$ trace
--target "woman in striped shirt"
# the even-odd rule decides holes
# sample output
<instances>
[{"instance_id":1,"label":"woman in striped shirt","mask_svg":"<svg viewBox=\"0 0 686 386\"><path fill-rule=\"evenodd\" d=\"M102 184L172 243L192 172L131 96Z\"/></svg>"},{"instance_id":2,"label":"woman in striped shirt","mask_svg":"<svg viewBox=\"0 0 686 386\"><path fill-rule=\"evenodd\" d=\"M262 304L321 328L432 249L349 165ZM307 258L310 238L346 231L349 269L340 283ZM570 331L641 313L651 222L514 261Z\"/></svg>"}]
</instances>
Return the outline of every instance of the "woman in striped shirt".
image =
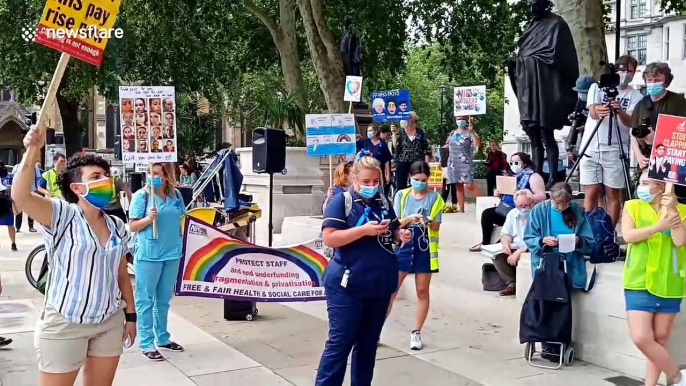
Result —
<instances>
[{"instance_id":1,"label":"woman in striped shirt","mask_svg":"<svg viewBox=\"0 0 686 386\"><path fill-rule=\"evenodd\" d=\"M31 193L34 176L35 154L43 145L42 136L33 127L25 137L24 143L28 150L13 183L12 196L18 208L43 226L50 270L46 288L45 301L34 339L40 373L40 386L73 385L80 369L84 366L84 385L112 385L119 359L124 347L133 344L136 336L136 318L133 293L126 262L122 257L128 250L128 233L123 222L118 218L105 215L101 209L110 202L113 188L108 162L99 157L87 156L72 159L57 183L65 200L44 198Z\"/></svg>"}]
</instances>

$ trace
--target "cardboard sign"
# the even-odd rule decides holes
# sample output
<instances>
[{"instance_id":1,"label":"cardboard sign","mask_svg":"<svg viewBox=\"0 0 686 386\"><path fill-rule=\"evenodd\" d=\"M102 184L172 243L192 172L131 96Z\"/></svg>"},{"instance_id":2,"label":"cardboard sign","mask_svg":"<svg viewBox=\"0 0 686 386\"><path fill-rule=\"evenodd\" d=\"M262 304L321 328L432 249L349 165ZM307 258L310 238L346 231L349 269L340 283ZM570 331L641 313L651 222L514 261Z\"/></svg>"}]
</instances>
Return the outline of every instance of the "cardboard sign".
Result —
<instances>
[{"instance_id":1,"label":"cardboard sign","mask_svg":"<svg viewBox=\"0 0 686 386\"><path fill-rule=\"evenodd\" d=\"M499 194L505 194L512 195L516 192L517 186L517 181L516 177L508 176L496 176L496 188Z\"/></svg>"},{"instance_id":2,"label":"cardboard sign","mask_svg":"<svg viewBox=\"0 0 686 386\"><path fill-rule=\"evenodd\" d=\"M440 163L430 163L430 174L428 182L429 189L442 189L443 181L443 170L441 167Z\"/></svg>"},{"instance_id":3,"label":"cardboard sign","mask_svg":"<svg viewBox=\"0 0 686 386\"><path fill-rule=\"evenodd\" d=\"M90 64L98 66L102 63L103 55L108 39L114 30L114 26L120 6L122 0L85 0L73 1L47 0L39 25L35 41L41 44L74 57Z\"/></svg>"},{"instance_id":4,"label":"cardboard sign","mask_svg":"<svg viewBox=\"0 0 686 386\"><path fill-rule=\"evenodd\" d=\"M355 139L356 131L355 118L353 114L308 114L306 117L306 132L307 156L329 156L356 153L356 143Z\"/></svg>"},{"instance_id":5,"label":"cardboard sign","mask_svg":"<svg viewBox=\"0 0 686 386\"><path fill-rule=\"evenodd\" d=\"M344 101L349 102L360 102L361 98L362 86L362 77L356 76L346 76L345 88L344 95Z\"/></svg>"},{"instance_id":6,"label":"cardboard sign","mask_svg":"<svg viewBox=\"0 0 686 386\"><path fill-rule=\"evenodd\" d=\"M482 115L486 114L486 86L470 86L466 87L455 87L454 92L454 115L459 116Z\"/></svg>"},{"instance_id":7,"label":"cardboard sign","mask_svg":"<svg viewBox=\"0 0 686 386\"><path fill-rule=\"evenodd\" d=\"M648 177L652 179L682 185L686 185L686 118L677 116L660 114L658 118L653 145L649 162Z\"/></svg>"}]
</instances>

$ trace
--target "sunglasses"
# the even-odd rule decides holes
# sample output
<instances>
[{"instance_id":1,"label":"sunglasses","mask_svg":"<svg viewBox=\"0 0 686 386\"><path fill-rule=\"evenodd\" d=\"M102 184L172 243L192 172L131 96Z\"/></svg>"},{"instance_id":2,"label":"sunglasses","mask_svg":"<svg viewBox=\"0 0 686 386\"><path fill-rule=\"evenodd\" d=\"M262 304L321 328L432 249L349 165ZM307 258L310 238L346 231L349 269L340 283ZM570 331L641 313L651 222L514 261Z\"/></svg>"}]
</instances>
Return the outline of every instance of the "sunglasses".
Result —
<instances>
[{"instance_id":1,"label":"sunglasses","mask_svg":"<svg viewBox=\"0 0 686 386\"><path fill-rule=\"evenodd\" d=\"M519 161L511 161L508 163L512 166L517 166L521 164L521 162Z\"/></svg>"}]
</instances>

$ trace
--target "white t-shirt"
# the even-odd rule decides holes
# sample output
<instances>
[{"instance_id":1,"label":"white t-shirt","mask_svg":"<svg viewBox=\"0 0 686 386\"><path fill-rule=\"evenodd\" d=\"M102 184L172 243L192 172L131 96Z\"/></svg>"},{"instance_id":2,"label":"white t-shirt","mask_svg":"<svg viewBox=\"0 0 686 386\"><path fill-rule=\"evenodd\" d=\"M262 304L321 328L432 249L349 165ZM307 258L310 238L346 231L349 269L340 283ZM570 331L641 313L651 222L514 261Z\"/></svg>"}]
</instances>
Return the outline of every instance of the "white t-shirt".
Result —
<instances>
[{"instance_id":1,"label":"white t-shirt","mask_svg":"<svg viewBox=\"0 0 686 386\"><path fill-rule=\"evenodd\" d=\"M586 151L614 151L619 149L619 142L614 131L612 133L611 144L608 145L609 117L604 119L596 134L592 137L591 135L598 122L589 115L585 127L580 149L585 146L586 142L591 141ZM638 91L630 86L623 90L618 89L617 101L627 113L631 114L635 107L641 100L644 96ZM589 89L587 105L589 108L593 105L604 105L608 103L608 99L604 92L598 88L597 83L593 83ZM618 124L624 146L624 150L628 152L630 143L630 127L624 125L619 119Z\"/></svg>"},{"instance_id":2,"label":"white t-shirt","mask_svg":"<svg viewBox=\"0 0 686 386\"><path fill-rule=\"evenodd\" d=\"M526 226L526 222L528 219L519 215L519 211L516 207L508 212L503 227L501 231L501 236L506 235L512 237L513 241L512 242L513 246L520 247L524 247L525 245L523 238Z\"/></svg>"}]
</instances>

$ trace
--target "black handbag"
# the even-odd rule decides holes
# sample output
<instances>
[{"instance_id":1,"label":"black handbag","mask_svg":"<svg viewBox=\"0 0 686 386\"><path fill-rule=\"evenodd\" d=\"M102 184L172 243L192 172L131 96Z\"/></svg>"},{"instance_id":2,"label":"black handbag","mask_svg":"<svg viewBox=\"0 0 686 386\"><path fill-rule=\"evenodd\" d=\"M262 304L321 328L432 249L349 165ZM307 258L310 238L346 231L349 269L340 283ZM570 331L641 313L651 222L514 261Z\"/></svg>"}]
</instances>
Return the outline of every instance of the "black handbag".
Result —
<instances>
[{"instance_id":1,"label":"black handbag","mask_svg":"<svg viewBox=\"0 0 686 386\"><path fill-rule=\"evenodd\" d=\"M505 218L507 215L514 207L509 205L502 200L501 200L497 207L495 208L495 212L499 215Z\"/></svg>"}]
</instances>

